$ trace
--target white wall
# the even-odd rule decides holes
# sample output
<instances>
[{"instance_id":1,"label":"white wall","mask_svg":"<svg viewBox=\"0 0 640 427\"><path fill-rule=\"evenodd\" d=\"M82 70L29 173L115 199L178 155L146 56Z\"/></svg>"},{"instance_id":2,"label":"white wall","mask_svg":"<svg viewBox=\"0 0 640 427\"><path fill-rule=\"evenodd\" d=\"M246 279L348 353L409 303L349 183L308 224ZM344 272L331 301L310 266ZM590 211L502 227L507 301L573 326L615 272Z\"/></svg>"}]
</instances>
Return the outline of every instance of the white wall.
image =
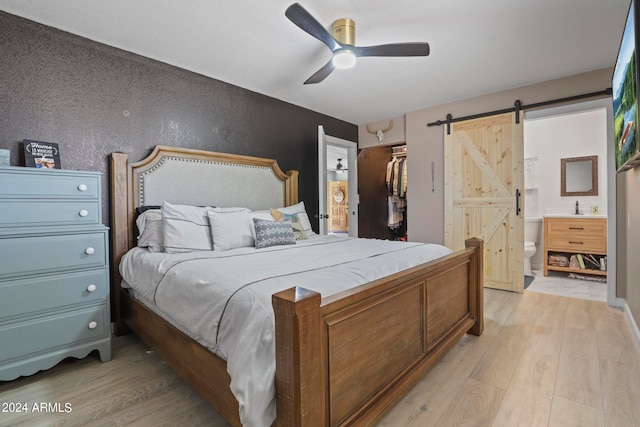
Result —
<instances>
[{"instance_id":1,"label":"white wall","mask_svg":"<svg viewBox=\"0 0 640 427\"><path fill-rule=\"evenodd\" d=\"M525 175L533 175L532 184L526 186L538 190L525 190L525 216L543 216L547 214L572 214L577 200L582 213L589 214L592 206L597 206L600 214L606 215L607 205L607 177L606 172L607 160L607 112L604 107L586 111L553 115L545 117L530 119L525 114L524 129L525 161ZM561 196L561 159L565 158L598 155L598 196ZM531 157L535 160L525 160Z\"/></svg>"}]
</instances>

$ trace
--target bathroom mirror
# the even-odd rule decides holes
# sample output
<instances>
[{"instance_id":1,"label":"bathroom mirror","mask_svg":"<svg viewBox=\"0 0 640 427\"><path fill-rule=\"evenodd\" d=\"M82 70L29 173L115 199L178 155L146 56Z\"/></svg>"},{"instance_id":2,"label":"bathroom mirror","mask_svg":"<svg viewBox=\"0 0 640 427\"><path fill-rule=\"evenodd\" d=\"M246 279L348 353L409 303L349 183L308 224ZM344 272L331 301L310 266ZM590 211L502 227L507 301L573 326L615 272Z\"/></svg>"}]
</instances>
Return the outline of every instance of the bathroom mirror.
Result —
<instances>
[{"instance_id":1,"label":"bathroom mirror","mask_svg":"<svg viewBox=\"0 0 640 427\"><path fill-rule=\"evenodd\" d=\"M598 195L598 161L597 156L586 156L582 157L566 158L561 159L561 196L591 196Z\"/></svg>"}]
</instances>

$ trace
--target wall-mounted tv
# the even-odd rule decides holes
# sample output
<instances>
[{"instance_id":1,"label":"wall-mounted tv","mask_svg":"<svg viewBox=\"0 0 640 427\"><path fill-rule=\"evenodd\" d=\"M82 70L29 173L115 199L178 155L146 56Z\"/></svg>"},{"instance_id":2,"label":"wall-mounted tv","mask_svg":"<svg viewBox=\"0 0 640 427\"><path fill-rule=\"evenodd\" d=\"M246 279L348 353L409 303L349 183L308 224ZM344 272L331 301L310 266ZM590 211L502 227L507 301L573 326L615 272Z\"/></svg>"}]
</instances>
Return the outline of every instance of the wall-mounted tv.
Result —
<instances>
[{"instance_id":1,"label":"wall-mounted tv","mask_svg":"<svg viewBox=\"0 0 640 427\"><path fill-rule=\"evenodd\" d=\"M636 33L639 29L637 25L637 17L636 2L640 0L632 0L627 17L612 79L613 104L614 112L614 133L616 168L618 172L634 167L640 160L638 126L638 64L636 54L637 37Z\"/></svg>"}]
</instances>

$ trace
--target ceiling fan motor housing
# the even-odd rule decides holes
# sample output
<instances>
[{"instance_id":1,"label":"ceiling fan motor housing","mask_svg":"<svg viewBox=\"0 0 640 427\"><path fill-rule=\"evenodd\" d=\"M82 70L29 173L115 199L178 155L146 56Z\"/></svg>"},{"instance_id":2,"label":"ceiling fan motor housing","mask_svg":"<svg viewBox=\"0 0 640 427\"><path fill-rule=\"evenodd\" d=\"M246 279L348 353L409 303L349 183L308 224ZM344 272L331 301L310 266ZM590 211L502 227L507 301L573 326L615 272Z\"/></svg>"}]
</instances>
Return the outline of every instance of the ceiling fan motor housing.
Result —
<instances>
[{"instance_id":1,"label":"ceiling fan motor housing","mask_svg":"<svg viewBox=\"0 0 640 427\"><path fill-rule=\"evenodd\" d=\"M355 22L351 19L347 18L343 18L337 20L333 22L332 27L332 35L336 41L342 44L346 44L351 46L355 46Z\"/></svg>"}]
</instances>

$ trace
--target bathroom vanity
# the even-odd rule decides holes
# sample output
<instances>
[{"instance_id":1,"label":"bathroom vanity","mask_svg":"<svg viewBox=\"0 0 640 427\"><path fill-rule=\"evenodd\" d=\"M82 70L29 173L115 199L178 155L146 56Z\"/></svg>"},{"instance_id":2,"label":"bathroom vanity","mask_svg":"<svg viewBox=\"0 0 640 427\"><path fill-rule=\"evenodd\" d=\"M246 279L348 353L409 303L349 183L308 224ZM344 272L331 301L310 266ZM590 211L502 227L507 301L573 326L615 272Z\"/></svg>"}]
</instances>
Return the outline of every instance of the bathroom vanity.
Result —
<instances>
[{"instance_id":1,"label":"bathroom vanity","mask_svg":"<svg viewBox=\"0 0 640 427\"><path fill-rule=\"evenodd\" d=\"M544 275L546 276L550 270L557 271L588 274L606 276L607 224L607 217L592 215L568 215L564 216L559 215L555 216L544 216ZM585 268L577 269L562 265L555 265L550 257L557 259L565 258L570 259L571 255L576 255L581 254L584 260ZM591 265L586 261L585 255L592 255L598 261L605 260L605 265L602 267Z\"/></svg>"}]
</instances>

